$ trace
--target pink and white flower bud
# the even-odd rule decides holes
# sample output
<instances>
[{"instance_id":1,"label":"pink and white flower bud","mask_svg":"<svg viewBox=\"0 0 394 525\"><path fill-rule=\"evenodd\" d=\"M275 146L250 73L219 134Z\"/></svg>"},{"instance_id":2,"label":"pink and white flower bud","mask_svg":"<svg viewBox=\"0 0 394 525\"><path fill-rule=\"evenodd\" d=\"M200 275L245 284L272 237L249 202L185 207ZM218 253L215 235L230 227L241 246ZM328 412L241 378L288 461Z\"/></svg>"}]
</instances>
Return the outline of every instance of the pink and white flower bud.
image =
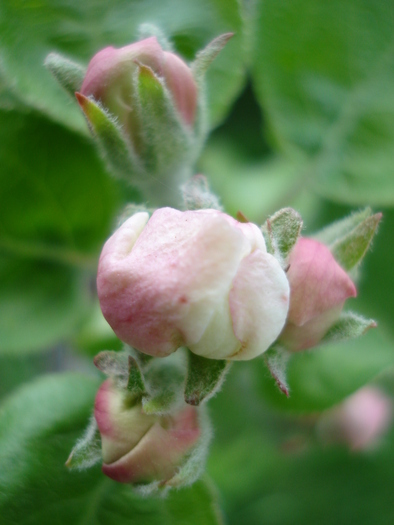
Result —
<instances>
[{"instance_id":1,"label":"pink and white flower bud","mask_svg":"<svg viewBox=\"0 0 394 525\"><path fill-rule=\"evenodd\" d=\"M134 106L134 101L135 82L134 75L139 63L148 66L158 77L162 78L173 99L174 104L185 124L191 126L194 122L197 105L197 86L190 69L177 55L163 50L154 36L118 49L107 47L96 54L89 63L86 75L79 93L87 97L91 96L117 117L119 122L135 141L137 132L139 117Z\"/></svg>"},{"instance_id":2,"label":"pink and white flower bud","mask_svg":"<svg viewBox=\"0 0 394 525\"><path fill-rule=\"evenodd\" d=\"M290 266L287 275L290 285L290 304L287 322L285 328L280 337L282 343L291 351L299 351L310 348L318 344L333 324L338 320L345 302L347 298L356 296L357 292L354 284L348 275L336 261L327 246L315 240L306 238L299 238L290 256L289 262Z\"/></svg>"},{"instance_id":3,"label":"pink and white flower bud","mask_svg":"<svg viewBox=\"0 0 394 525\"><path fill-rule=\"evenodd\" d=\"M345 443L349 446L351 450L364 450L374 447L388 428L392 420L392 404L390 399L379 390L373 387L364 387L350 397L337 407L328 411L322 416L317 428L319 434L323 441L333 443Z\"/></svg>"},{"instance_id":4,"label":"pink and white flower bud","mask_svg":"<svg viewBox=\"0 0 394 525\"><path fill-rule=\"evenodd\" d=\"M199 426L197 409L188 405L172 416L157 416L144 414L140 403L134 404L129 401L126 392L119 391L109 379L101 385L96 397L94 413L101 436L103 459L103 473L116 481L124 483L133 483L169 480L173 477L199 439L201 434Z\"/></svg>"},{"instance_id":5,"label":"pink and white flower bud","mask_svg":"<svg viewBox=\"0 0 394 525\"><path fill-rule=\"evenodd\" d=\"M241 223L221 212L214 210L203 210L182 212L169 208L156 210L150 219L147 213L137 213L127 220L105 244L99 261L97 286L100 303L104 316L120 339L142 352L159 357L168 355L182 346L186 346L194 353L208 358L242 360L251 359L266 351L279 335L285 323L289 302L289 285L285 274L277 260L267 252L263 236L259 228L251 223Z\"/></svg>"}]
</instances>

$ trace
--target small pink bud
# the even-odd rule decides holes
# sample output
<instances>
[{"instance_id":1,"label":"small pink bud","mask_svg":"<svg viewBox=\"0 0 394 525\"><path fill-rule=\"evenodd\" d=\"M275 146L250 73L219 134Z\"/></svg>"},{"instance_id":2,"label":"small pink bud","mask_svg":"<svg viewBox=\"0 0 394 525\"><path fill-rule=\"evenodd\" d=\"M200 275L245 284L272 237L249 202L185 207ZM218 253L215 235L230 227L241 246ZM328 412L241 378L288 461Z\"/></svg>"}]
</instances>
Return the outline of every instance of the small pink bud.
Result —
<instances>
[{"instance_id":1,"label":"small pink bud","mask_svg":"<svg viewBox=\"0 0 394 525\"><path fill-rule=\"evenodd\" d=\"M318 424L318 432L323 441L333 443L346 443L353 450L362 450L371 448L377 444L380 438L388 428L392 418L392 404L390 399L379 390L373 387L364 387L336 407L323 414Z\"/></svg>"},{"instance_id":2,"label":"small pink bud","mask_svg":"<svg viewBox=\"0 0 394 525\"><path fill-rule=\"evenodd\" d=\"M79 93L87 97L91 96L118 118L119 122L132 137L134 143L137 139L140 117L137 113L134 102L134 94L136 89L134 76L140 64L149 67L159 78L163 79L166 86L173 98L174 104L184 122L188 125L193 125L197 106L197 86L190 69L179 57L172 53L163 51L155 37L151 37L118 49L107 47L96 54L89 63L86 75Z\"/></svg>"},{"instance_id":3,"label":"small pink bud","mask_svg":"<svg viewBox=\"0 0 394 525\"><path fill-rule=\"evenodd\" d=\"M140 403L130 405L126 392L119 391L109 379L101 385L96 397L94 413L101 436L102 443L103 465L102 469L104 474L118 482L127 483L134 483L156 481L167 481L177 473L178 468L184 461L187 454L196 444L201 434L199 426L197 408L186 406L174 415L169 416L156 416L144 414Z\"/></svg>"},{"instance_id":4,"label":"small pink bud","mask_svg":"<svg viewBox=\"0 0 394 525\"><path fill-rule=\"evenodd\" d=\"M290 266L287 275L290 285L290 304L287 322L280 338L283 344L291 351L298 351L313 347L318 344L329 329L338 319L347 298L356 296L357 292L354 284L348 275L336 261L328 248L323 244L312 239L299 238L290 256L289 262Z\"/></svg>"},{"instance_id":5,"label":"small pink bud","mask_svg":"<svg viewBox=\"0 0 394 525\"><path fill-rule=\"evenodd\" d=\"M169 208L156 210L150 219L147 213L137 213L125 222L105 244L99 262L97 286L100 303L104 316L120 339L142 352L159 357L168 355L182 346L187 346L192 352L208 358L241 360L253 358L267 350L279 335L285 323L289 300L289 285L285 274L277 260L267 252L263 236L259 228L251 223L241 223L218 210L179 211Z\"/></svg>"}]
</instances>

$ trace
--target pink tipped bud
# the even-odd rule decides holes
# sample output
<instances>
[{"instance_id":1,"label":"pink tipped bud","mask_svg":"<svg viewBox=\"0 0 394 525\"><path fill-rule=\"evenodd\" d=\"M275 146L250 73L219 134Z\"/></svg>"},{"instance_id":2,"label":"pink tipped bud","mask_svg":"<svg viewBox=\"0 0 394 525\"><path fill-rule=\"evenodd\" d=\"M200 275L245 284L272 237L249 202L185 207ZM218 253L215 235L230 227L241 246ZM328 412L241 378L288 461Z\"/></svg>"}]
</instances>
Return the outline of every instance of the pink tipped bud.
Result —
<instances>
[{"instance_id":1,"label":"pink tipped bud","mask_svg":"<svg viewBox=\"0 0 394 525\"><path fill-rule=\"evenodd\" d=\"M289 262L290 266L287 275L290 285L290 305L287 323L281 336L281 340L289 350L296 351L307 349L317 345L329 329L339 317L346 299L357 295L355 285L347 274L336 261L328 248L323 244L312 239L300 238L297 242L291 254Z\"/></svg>"},{"instance_id":2,"label":"pink tipped bud","mask_svg":"<svg viewBox=\"0 0 394 525\"><path fill-rule=\"evenodd\" d=\"M250 359L266 351L279 335L285 323L289 300L289 287L286 276L279 263L267 250L261 230L255 224L238 222L231 217L217 210L179 211L169 208L160 208L149 219L147 214L139 213L127 220L105 244L99 261L97 288L103 314L120 339L142 352L159 357L168 355L185 345L195 354L214 359Z\"/></svg>"},{"instance_id":3,"label":"pink tipped bud","mask_svg":"<svg viewBox=\"0 0 394 525\"><path fill-rule=\"evenodd\" d=\"M118 49L109 46L97 53L90 62L81 88L80 93L87 97L91 96L117 117L126 130L133 136L137 130L139 117L134 106L134 100L135 84L134 75L140 64L149 67L157 77L163 79L166 86L172 96L174 104L184 122L188 125L193 125L197 104L197 86L190 69L180 58L172 53L163 51L155 37L151 37Z\"/></svg>"},{"instance_id":4,"label":"pink tipped bud","mask_svg":"<svg viewBox=\"0 0 394 525\"><path fill-rule=\"evenodd\" d=\"M392 418L392 404L390 399L379 390L373 387L364 387L346 400L341 405L330 410L324 414L318 424L318 432L323 441L331 443L346 443L351 450L362 450L374 447L378 442L380 438L388 428Z\"/></svg>"},{"instance_id":5,"label":"pink tipped bud","mask_svg":"<svg viewBox=\"0 0 394 525\"><path fill-rule=\"evenodd\" d=\"M101 434L103 458L103 473L118 482L127 483L133 483L157 481L166 481L173 477L199 439L201 434L199 426L197 408L186 406L174 415L168 416L156 416L143 414L140 402L131 406L126 393L118 390L112 383L110 379L102 384L97 394L95 404L95 416L99 430Z\"/></svg>"}]
</instances>

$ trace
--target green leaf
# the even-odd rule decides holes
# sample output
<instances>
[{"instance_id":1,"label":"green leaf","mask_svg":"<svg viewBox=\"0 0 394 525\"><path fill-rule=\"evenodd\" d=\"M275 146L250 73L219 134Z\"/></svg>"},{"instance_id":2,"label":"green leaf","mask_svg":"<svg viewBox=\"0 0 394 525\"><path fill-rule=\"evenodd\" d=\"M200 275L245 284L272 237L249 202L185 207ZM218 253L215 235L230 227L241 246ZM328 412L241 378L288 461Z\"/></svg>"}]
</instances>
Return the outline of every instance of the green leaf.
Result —
<instances>
[{"instance_id":1,"label":"green leaf","mask_svg":"<svg viewBox=\"0 0 394 525\"><path fill-rule=\"evenodd\" d=\"M203 400L207 400L211 397L221 388L225 375L228 371L231 364L231 361L208 359L197 355L189 351L188 354L189 362L185 390L185 402L191 405L199 405Z\"/></svg>"},{"instance_id":2,"label":"green leaf","mask_svg":"<svg viewBox=\"0 0 394 525\"><path fill-rule=\"evenodd\" d=\"M252 19L254 46L252 57L256 94L267 118L271 135L278 147L285 155L296 159L301 155L309 160L309 169L298 172L299 181L308 174L304 180L319 193L328 198L356 205L363 204L394 205L394 150L392 146L394 139L394 55L391 48L394 23L391 2L365 2L357 0L322 2L312 2L308 0L259 0Z\"/></svg>"},{"instance_id":3,"label":"green leaf","mask_svg":"<svg viewBox=\"0 0 394 525\"><path fill-rule=\"evenodd\" d=\"M368 207L363 210L358 212L354 212L347 216L330 224L314 234L313 237L317 240L329 246L333 245L339 238L343 238L345 237L366 220L372 216L372 211L370 207Z\"/></svg>"},{"instance_id":4,"label":"green leaf","mask_svg":"<svg viewBox=\"0 0 394 525\"><path fill-rule=\"evenodd\" d=\"M262 230L268 243L268 247L269 251L285 262L286 262L301 232L303 222L300 215L296 211L291 208L283 208L267 219L266 223L263 225Z\"/></svg>"},{"instance_id":5,"label":"green leaf","mask_svg":"<svg viewBox=\"0 0 394 525\"><path fill-rule=\"evenodd\" d=\"M291 354L285 349L279 346L272 346L264 355L264 359L267 366L280 391L288 397L289 397L289 387L287 379L287 365L289 361Z\"/></svg>"},{"instance_id":6,"label":"green leaf","mask_svg":"<svg viewBox=\"0 0 394 525\"><path fill-rule=\"evenodd\" d=\"M359 264L365 255L369 247L376 232L379 223L382 217L381 212L366 219L353 230L343 238L339 239L330 246L331 251L338 263L347 271L349 271Z\"/></svg>"},{"instance_id":7,"label":"green leaf","mask_svg":"<svg viewBox=\"0 0 394 525\"><path fill-rule=\"evenodd\" d=\"M100 165L91 146L84 140L36 115L0 111L0 162L2 167L0 177L0 276L2 292L0 296L0 349L9 352L40 350L67 336L77 328L89 311L91 300L91 281L95 273L99 250L110 230L110 223L118 201L117 190Z\"/></svg>"},{"instance_id":8,"label":"green leaf","mask_svg":"<svg viewBox=\"0 0 394 525\"><path fill-rule=\"evenodd\" d=\"M136 105L141 131L141 156L146 172L142 182L146 194L154 203L176 205L179 201L179 185L190 175L190 171L200 150L201 144L200 138L194 135L194 131L183 123L170 95L163 83L148 66L138 63L137 80L138 101Z\"/></svg>"},{"instance_id":9,"label":"green leaf","mask_svg":"<svg viewBox=\"0 0 394 525\"><path fill-rule=\"evenodd\" d=\"M190 60L208 42L222 33L232 31L237 35L229 45L212 65L207 77L212 124L217 124L224 116L243 84L244 32L238 0L165 0L161 2L148 2L115 0L98 4L93 0L77 3L73 0L44 0L35 4L16 3L12 0L4 0L1 5L0 22L0 58L4 79L4 89L0 91L3 101L12 96L23 104L42 111L51 118L81 133L86 133L86 127L76 105L71 105L67 96L43 66L44 59L49 53L54 52L86 65L93 55L106 46L122 47L138 39L139 25L146 22L157 25L174 42L177 51Z\"/></svg>"},{"instance_id":10,"label":"green leaf","mask_svg":"<svg viewBox=\"0 0 394 525\"><path fill-rule=\"evenodd\" d=\"M392 343L380 329L370 331L362 338L336 344L328 344L308 352L300 352L293 355L288 364L288 372L287 377L291 392L290 398L286 398L279 392L271 378L268 378L264 364L257 360L254 369L256 373L256 383L262 395L276 406L284 409L305 412L311 412L325 409L337 403L370 381L383 370L394 365L394 347Z\"/></svg>"},{"instance_id":11,"label":"green leaf","mask_svg":"<svg viewBox=\"0 0 394 525\"><path fill-rule=\"evenodd\" d=\"M207 178L200 174L199 175L195 175L182 186L182 192L184 207L187 210L214 209L222 211L223 209L219 202L219 198L214 194L210 190Z\"/></svg>"},{"instance_id":12,"label":"green leaf","mask_svg":"<svg viewBox=\"0 0 394 525\"><path fill-rule=\"evenodd\" d=\"M139 354L140 365L143 370L147 388L146 388L148 395L145 395L142 400L143 410L146 414L167 414L173 412L184 405L183 396L185 369L184 357L183 352L179 351L165 358L154 358L146 362L145 364L141 363L141 357L145 354Z\"/></svg>"},{"instance_id":13,"label":"green leaf","mask_svg":"<svg viewBox=\"0 0 394 525\"><path fill-rule=\"evenodd\" d=\"M93 360L94 364L99 370L105 374L110 377L117 377L121 380L127 385L128 373L127 375L128 365L128 355L126 352L106 351L101 351Z\"/></svg>"},{"instance_id":14,"label":"green leaf","mask_svg":"<svg viewBox=\"0 0 394 525\"><path fill-rule=\"evenodd\" d=\"M83 436L78 440L71 452L65 464L70 469L84 470L91 467L102 460L102 458L100 433L94 416L92 416Z\"/></svg>"},{"instance_id":15,"label":"green leaf","mask_svg":"<svg viewBox=\"0 0 394 525\"><path fill-rule=\"evenodd\" d=\"M46 58L44 64L67 93L73 98L75 94L81 87L86 72L84 67L56 53L50 53Z\"/></svg>"},{"instance_id":16,"label":"green leaf","mask_svg":"<svg viewBox=\"0 0 394 525\"><path fill-rule=\"evenodd\" d=\"M203 49L198 52L194 61L192 67L193 74L197 81L201 81L204 77L208 69L212 63L222 50L224 49L228 42L234 35L233 33L226 33L217 37L213 40Z\"/></svg>"},{"instance_id":17,"label":"green leaf","mask_svg":"<svg viewBox=\"0 0 394 525\"><path fill-rule=\"evenodd\" d=\"M76 93L76 97L80 106L86 117L90 127L98 145L99 151L113 173L119 177L132 182L136 179L143 176L144 172L136 155L131 149L124 136L121 129L117 124L115 118L98 103L91 99L86 97L80 93Z\"/></svg>"},{"instance_id":18,"label":"green leaf","mask_svg":"<svg viewBox=\"0 0 394 525\"><path fill-rule=\"evenodd\" d=\"M215 495L209 485L202 480L191 487L171 492L167 498L143 498L134 494L130 486L121 484L104 477L98 466L83 472L69 472L64 465L68 453L87 421L93 405L94 395L99 382L76 374L57 375L45 377L23 387L4 402L0 410L0 513L3 525L30 525L38 523L54 523L58 525L81 524L123 525L136 522L140 525L217 525L222 522Z\"/></svg>"},{"instance_id":19,"label":"green leaf","mask_svg":"<svg viewBox=\"0 0 394 525\"><path fill-rule=\"evenodd\" d=\"M73 268L56 264L46 261L30 261L14 256L0 255L0 354L9 355L41 351L58 341L67 338L79 325L89 311L90 303L87 293L90 283L89 276Z\"/></svg>"},{"instance_id":20,"label":"green leaf","mask_svg":"<svg viewBox=\"0 0 394 525\"><path fill-rule=\"evenodd\" d=\"M378 327L375 321L371 319L367 319L359 315L352 312L343 312L337 322L332 326L321 341L322 344L329 343L336 343L359 337L365 334L369 329Z\"/></svg>"}]
</instances>

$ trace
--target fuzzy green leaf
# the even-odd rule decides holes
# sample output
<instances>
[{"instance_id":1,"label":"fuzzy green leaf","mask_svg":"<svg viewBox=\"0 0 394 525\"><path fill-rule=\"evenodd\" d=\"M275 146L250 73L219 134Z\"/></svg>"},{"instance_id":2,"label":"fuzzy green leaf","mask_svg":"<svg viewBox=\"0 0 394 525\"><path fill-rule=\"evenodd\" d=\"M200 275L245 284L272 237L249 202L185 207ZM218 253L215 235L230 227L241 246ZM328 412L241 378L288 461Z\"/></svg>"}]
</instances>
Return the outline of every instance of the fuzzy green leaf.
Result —
<instances>
[{"instance_id":1,"label":"fuzzy green leaf","mask_svg":"<svg viewBox=\"0 0 394 525\"><path fill-rule=\"evenodd\" d=\"M83 66L66 58L56 53L50 53L46 58L44 64L53 75L59 83L66 91L70 96L74 98L75 92L81 88L86 71Z\"/></svg>"},{"instance_id":2,"label":"fuzzy green leaf","mask_svg":"<svg viewBox=\"0 0 394 525\"><path fill-rule=\"evenodd\" d=\"M208 44L205 48L198 52L192 66L193 75L198 82L201 82L205 76L205 74L211 64L215 59L218 55L224 48L228 42L234 35L234 33L226 33L217 37Z\"/></svg>"},{"instance_id":3,"label":"fuzzy green leaf","mask_svg":"<svg viewBox=\"0 0 394 525\"><path fill-rule=\"evenodd\" d=\"M118 376L124 379L126 379L128 375L128 356L125 352L107 351L101 351L94 359L94 365L101 371L109 377Z\"/></svg>"},{"instance_id":4,"label":"fuzzy green leaf","mask_svg":"<svg viewBox=\"0 0 394 525\"><path fill-rule=\"evenodd\" d=\"M136 176L143 176L143 171L138 159L127 142L120 127L116 123L115 118L111 115L95 101L77 92L76 94L78 102L87 119L89 125L96 140L100 152L114 174L121 178L135 183L134 177L138 180Z\"/></svg>"},{"instance_id":5,"label":"fuzzy green leaf","mask_svg":"<svg viewBox=\"0 0 394 525\"><path fill-rule=\"evenodd\" d=\"M128 378L127 389L131 394L137 398L141 398L146 392L146 388L144 378L139 366L137 362L133 357L129 355L128 358L128 371L129 375Z\"/></svg>"},{"instance_id":6,"label":"fuzzy green leaf","mask_svg":"<svg viewBox=\"0 0 394 525\"><path fill-rule=\"evenodd\" d=\"M229 369L231 361L209 359L199 356L189 351L188 355L189 357L188 372L185 389L185 402L191 405L199 405L203 400L207 401L211 397L219 390L223 382L225 375Z\"/></svg>"},{"instance_id":7,"label":"fuzzy green leaf","mask_svg":"<svg viewBox=\"0 0 394 525\"><path fill-rule=\"evenodd\" d=\"M206 177L202 175L195 175L182 186L182 191L185 210L214 209L222 211L222 206L220 205L218 197L210 191L209 185Z\"/></svg>"},{"instance_id":8,"label":"fuzzy green leaf","mask_svg":"<svg viewBox=\"0 0 394 525\"><path fill-rule=\"evenodd\" d=\"M345 237L366 220L372 216L372 211L370 207L367 207L359 212L355 212L344 218L334 222L335 223L330 224L314 234L313 238L329 246L333 245L337 240Z\"/></svg>"},{"instance_id":9,"label":"fuzzy green leaf","mask_svg":"<svg viewBox=\"0 0 394 525\"><path fill-rule=\"evenodd\" d=\"M287 369L287 365L291 355L287 350L279 346L275 346L270 349L264 354L264 358L267 366L280 391L284 393L288 398L289 394L289 388L286 371Z\"/></svg>"},{"instance_id":10,"label":"fuzzy green leaf","mask_svg":"<svg viewBox=\"0 0 394 525\"><path fill-rule=\"evenodd\" d=\"M371 319L367 319L359 315L352 312L343 312L338 320L329 330L320 343L336 343L359 337L367 332L366 331L377 326L376 322Z\"/></svg>"},{"instance_id":11,"label":"fuzzy green leaf","mask_svg":"<svg viewBox=\"0 0 394 525\"><path fill-rule=\"evenodd\" d=\"M81 470L89 468L101 461L102 457L100 432L99 431L95 418L92 416L84 435L78 440L71 452L66 462L67 467L72 470L74 469Z\"/></svg>"},{"instance_id":12,"label":"fuzzy green leaf","mask_svg":"<svg viewBox=\"0 0 394 525\"><path fill-rule=\"evenodd\" d=\"M301 217L296 211L291 208L283 208L267 219L266 223L263 225L262 229L265 239L268 240L268 244L267 249L273 254L282 260L286 261L300 234L303 223Z\"/></svg>"},{"instance_id":13,"label":"fuzzy green leaf","mask_svg":"<svg viewBox=\"0 0 394 525\"><path fill-rule=\"evenodd\" d=\"M141 154L147 174L144 181L148 194L159 194L161 203L175 204L179 200L178 187L191 172L192 166L199 152L199 144L195 139L192 129L184 124L180 115L169 92L162 82L148 66L138 63L137 77L138 95L136 99L141 129Z\"/></svg>"},{"instance_id":14,"label":"fuzzy green leaf","mask_svg":"<svg viewBox=\"0 0 394 525\"><path fill-rule=\"evenodd\" d=\"M360 263L369 247L382 217L382 213L379 213L367 218L345 236L339 239L330 246L331 251L338 263L347 271L353 269L356 265Z\"/></svg>"},{"instance_id":15,"label":"fuzzy green leaf","mask_svg":"<svg viewBox=\"0 0 394 525\"><path fill-rule=\"evenodd\" d=\"M146 414L166 414L172 412L182 405L183 401L184 369L184 358L180 351L168 357L164 360L160 358L154 359L147 363L145 368L144 373L148 395L144 396L142 400L143 410Z\"/></svg>"}]
</instances>

